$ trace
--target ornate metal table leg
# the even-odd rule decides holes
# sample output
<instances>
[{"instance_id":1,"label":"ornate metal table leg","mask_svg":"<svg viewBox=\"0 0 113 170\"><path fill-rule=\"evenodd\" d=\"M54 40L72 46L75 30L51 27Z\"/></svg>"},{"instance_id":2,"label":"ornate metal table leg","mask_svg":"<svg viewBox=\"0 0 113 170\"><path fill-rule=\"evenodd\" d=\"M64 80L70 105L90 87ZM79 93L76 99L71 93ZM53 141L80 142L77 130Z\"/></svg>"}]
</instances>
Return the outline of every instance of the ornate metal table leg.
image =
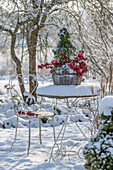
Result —
<instances>
[{"instance_id":1,"label":"ornate metal table leg","mask_svg":"<svg viewBox=\"0 0 113 170\"><path fill-rule=\"evenodd\" d=\"M76 159L78 159L79 156L80 159L84 159L83 153L83 149L84 147L83 146L78 149L79 145L79 143L75 143L77 144L74 144L68 152L70 153L68 153L69 161L75 163Z\"/></svg>"},{"instance_id":2,"label":"ornate metal table leg","mask_svg":"<svg viewBox=\"0 0 113 170\"><path fill-rule=\"evenodd\" d=\"M54 145L53 145L49 160L50 163L52 157L53 161L58 161L62 159L66 154L66 147L63 143L63 140L67 124L69 117L69 103L68 99L66 99L67 109L67 116L65 121L58 135L56 140L55 141ZM61 134L62 134L61 140L59 144L57 143Z\"/></svg>"},{"instance_id":3,"label":"ornate metal table leg","mask_svg":"<svg viewBox=\"0 0 113 170\"><path fill-rule=\"evenodd\" d=\"M69 152L68 157L69 157L69 161L72 162L74 161L74 163L78 156L81 160L82 159L84 158L83 153L83 148L85 147L81 146L83 147L76 146L80 144L79 143L77 143L71 147L70 151L67 152ZM83 135L85 138L86 140L85 143L88 139L85 134L74 119L72 115L72 110L74 102L78 100L76 99L72 101L71 106L71 117L73 121L76 125L77 127Z\"/></svg>"},{"instance_id":4,"label":"ornate metal table leg","mask_svg":"<svg viewBox=\"0 0 113 170\"><path fill-rule=\"evenodd\" d=\"M73 121L76 125L77 127L83 135L84 136L87 141L88 139L85 134L82 130L74 119L72 115L72 110L74 102L78 100L76 98L73 102L72 100L71 107L71 117Z\"/></svg>"},{"instance_id":5,"label":"ornate metal table leg","mask_svg":"<svg viewBox=\"0 0 113 170\"><path fill-rule=\"evenodd\" d=\"M66 146L62 144L63 145L60 145L56 143L56 144L53 149L52 156L53 161L57 162L58 161L62 160L63 158L66 154Z\"/></svg>"}]
</instances>

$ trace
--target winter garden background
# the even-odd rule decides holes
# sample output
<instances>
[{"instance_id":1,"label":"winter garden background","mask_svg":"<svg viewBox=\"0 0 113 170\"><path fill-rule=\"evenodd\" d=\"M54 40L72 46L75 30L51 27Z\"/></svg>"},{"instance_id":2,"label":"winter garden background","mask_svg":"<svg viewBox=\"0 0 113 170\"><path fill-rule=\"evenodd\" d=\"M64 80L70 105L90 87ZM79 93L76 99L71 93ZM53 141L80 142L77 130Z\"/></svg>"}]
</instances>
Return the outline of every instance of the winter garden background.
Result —
<instances>
[{"instance_id":1,"label":"winter garden background","mask_svg":"<svg viewBox=\"0 0 113 170\"><path fill-rule=\"evenodd\" d=\"M113 15L113 4L112 0L89 0L85 1L71 0L24 0L1 0L0 3L0 79L0 170L9 169L56 169L68 169L83 170L91 165L93 169L110 168L112 169L113 156L112 135L112 129L108 128L112 126L112 110L113 72L113 29L112 25ZM70 120L65 135L65 144L68 149L71 150L77 151L79 147L86 145L84 152L90 161L83 157L81 159L76 155L73 156L69 155L65 157L59 162L49 161L51 149L54 143L51 126L51 123L42 123L42 138L43 144L39 145L38 124L38 119L33 119L31 125L32 129L30 153L28 157L26 153L28 134L28 121L24 119L20 118L18 135L16 143L12 152L10 152L10 148L13 141L16 123L16 118L10 98L8 83L9 83L9 78L12 74L21 73L25 74L34 73L37 75L39 82L39 86L52 84L51 74L49 69L37 69L39 64L52 61L54 56L52 50L56 45L59 30L64 23L70 33L71 41L78 51L82 49L87 60L88 71L82 78L82 84L98 85L101 89L98 98L78 100L72 111L74 119L82 129L90 140L88 144L79 130L74 124L73 120ZM66 118L66 106L63 100L59 100L57 112L55 116L55 124L56 136L57 136ZM52 101L54 100L45 98L43 102L43 110L50 110ZM109 158L111 161L108 166L103 160L103 158L109 162ZM99 107L102 100L101 110L99 115ZM110 96L105 101L105 103L103 98L106 96ZM37 97L37 102L40 103L40 97ZM106 152L104 152L99 148L103 148ZM96 149L97 155L93 153ZM101 160L102 164L97 162Z\"/></svg>"}]
</instances>

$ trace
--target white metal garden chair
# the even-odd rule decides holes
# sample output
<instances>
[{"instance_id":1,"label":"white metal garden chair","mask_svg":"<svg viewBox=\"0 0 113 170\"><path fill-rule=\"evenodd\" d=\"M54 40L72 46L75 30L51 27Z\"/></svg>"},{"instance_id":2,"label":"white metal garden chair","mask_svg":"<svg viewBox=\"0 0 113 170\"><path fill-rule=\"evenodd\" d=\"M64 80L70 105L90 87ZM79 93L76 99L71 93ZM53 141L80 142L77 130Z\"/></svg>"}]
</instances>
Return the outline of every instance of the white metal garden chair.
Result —
<instances>
[{"instance_id":1,"label":"white metal garden chair","mask_svg":"<svg viewBox=\"0 0 113 170\"><path fill-rule=\"evenodd\" d=\"M53 129L54 139L55 141L55 136L54 119L54 112L42 112L38 106L38 110L37 108L37 102L35 101L35 97L33 95L34 91L37 89L38 85L37 77L36 76L31 74L32 75L14 75L10 76L9 85L10 92L11 96L11 99L13 103L15 113L17 117L17 122L16 126L14 142L12 144L11 149L12 151L12 149L17 137L17 132L19 117L26 119L28 119L29 123L29 129L28 144L27 155L29 155L30 146L31 132L31 120L34 118L39 118L39 132L40 144L42 144L41 133L41 119L44 118L51 117L53 122ZM27 92L25 89L24 92L25 100L23 97L19 89L20 89L19 87L22 86L23 84L26 89L27 87ZM33 81L32 82L33 87L31 92L29 92L29 80ZM20 86L19 85L20 82Z\"/></svg>"}]
</instances>

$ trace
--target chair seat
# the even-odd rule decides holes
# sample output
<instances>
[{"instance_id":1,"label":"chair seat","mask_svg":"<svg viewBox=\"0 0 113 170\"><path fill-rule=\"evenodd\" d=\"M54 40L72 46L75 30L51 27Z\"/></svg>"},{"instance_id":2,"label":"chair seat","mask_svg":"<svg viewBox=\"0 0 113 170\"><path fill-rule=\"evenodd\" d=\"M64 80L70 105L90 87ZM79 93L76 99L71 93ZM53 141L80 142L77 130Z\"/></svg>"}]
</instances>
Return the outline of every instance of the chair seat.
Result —
<instances>
[{"instance_id":1,"label":"chair seat","mask_svg":"<svg viewBox=\"0 0 113 170\"><path fill-rule=\"evenodd\" d=\"M54 113L52 112L44 112L40 111L36 112L28 111L29 112L18 111L18 116L24 118L31 118L29 117L33 118L31 117L35 118L39 118L50 117L54 116Z\"/></svg>"}]
</instances>

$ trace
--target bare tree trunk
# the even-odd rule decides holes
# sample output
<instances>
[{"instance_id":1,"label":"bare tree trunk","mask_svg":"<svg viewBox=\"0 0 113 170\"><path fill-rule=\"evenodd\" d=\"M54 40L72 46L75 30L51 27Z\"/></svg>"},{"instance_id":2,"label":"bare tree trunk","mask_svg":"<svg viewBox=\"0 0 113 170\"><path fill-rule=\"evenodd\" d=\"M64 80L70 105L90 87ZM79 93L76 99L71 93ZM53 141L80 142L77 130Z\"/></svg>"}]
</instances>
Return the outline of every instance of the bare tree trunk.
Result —
<instances>
[{"instance_id":1,"label":"bare tree trunk","mask_svg":"<svg viewBox=\"0 0 113 170\"><path fill-rule=\"evenodd\" d=\"M16 36L15 32L13 35L12 33L11 46L11 55L12 59L15 63L16 65L16 71L18 75L19 73L20 77L18 77L19 84L22 96L23 96L24 102L26 98L24 95L25 89L23 82L22 84L22 68L21 63L17 56L16 57L15 48Z\"/></svg>"},{"instance_id":2,"label":"bare tree trunk","mask_svg":"<svg viewBox=\"0 0 113 170\"><path fill-rule=\"evenodd\" d=\"M31 34L30 38L29 40L29 36L28 34L27 37L27 41L29 56L29 74L36 75L36 51L37 41L38 33L38 29L36 29L32 31ZM32 77L30 77L29 82L29 91L31 92L33 91L33 94L34 98L35 96L35 100L37 100L36 89L34 91L33 90L34 88L34 87L36 84L36 83L35 81L33 86ZM29 34L29 30L28 33Z\"/></svg>"}]
</instances>

